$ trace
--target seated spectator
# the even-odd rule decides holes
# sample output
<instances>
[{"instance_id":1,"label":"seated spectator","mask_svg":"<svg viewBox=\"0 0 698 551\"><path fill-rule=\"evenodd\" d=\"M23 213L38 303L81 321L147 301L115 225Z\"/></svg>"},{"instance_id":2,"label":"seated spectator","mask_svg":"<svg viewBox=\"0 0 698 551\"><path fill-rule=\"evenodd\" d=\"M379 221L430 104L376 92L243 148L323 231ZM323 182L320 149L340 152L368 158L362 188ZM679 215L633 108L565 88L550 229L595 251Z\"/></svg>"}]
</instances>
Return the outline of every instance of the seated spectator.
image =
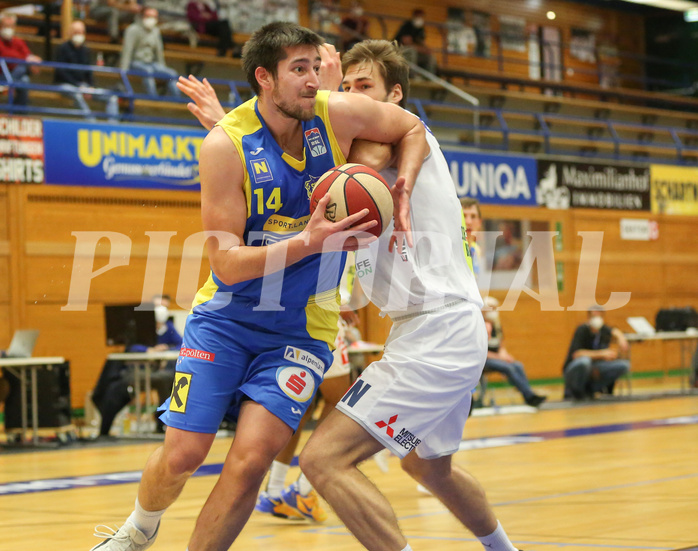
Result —
<instances>
[{"instance_id":1,"label":"seated spectator","mask_svg":"<svg viewBox=\"0 0 698 551\"><path fill-rule=\"evenodd\" d=\"M342 47L345 52L350 49L355 45L368 37L369 22L368 18L364 15L364 11L363 6L360 0L353 0L350 13L343 18L340 23L340 31L342 42Z\"/></svg>"},{"instance_id":2,"label":"seated spectator","mask_svg":"<svg viewBox=\"0 0 698 551\"><path fill-rule=\"evenodd\" d=\"M29 62L40 63L43 59L31 53L25 41L15 36L16 19L16 15L9 13L2 13L0 16L0 57L21 59ZM33 66L17 63L7 63L13 81L27 83L30 81L29 73L37 74L39 69L38 66ZM28 104L28 89L18 87L14 89L14 104L24 106ZM5 77L0 71L0 82L6 82Z\"/></svg>"},{"instance_id":3,"label":"seated spectator","mask_svg":"<svg viewBox=\"0 0 698 551\"><path fill-rule=\"evenodd\" d=\"M202 0L192 0L187 5L187 17L197 33L211 35L217 37L218 41L217 46L217 55L221 57L225 55L230 48L232 54L234 44L232 38L231 28L227 20L220 20L215 7Z\"/></svg>"},{"instance_id":4,"label":"seated spectator","mask_svg":"<svg viewBox=\"0 0 698 551\"><path fill-rule=\"evenodd\" d=\"M404 22L398 31L394 39L401 46L405 58L410 62L434 74L438 71L436 59L431 50L425 43L424 17L425 13L423 9L418 8L413 11L411 19Z\"/></svg>"},{"instance_id":5,"label":"seated spectator","mask_svg":"<svg viewBox=\"0 0 698 551\"><path fill-rule=\"evenodd\" d=\"M105 89L94 88L92 71L88 69L79 69L57 68L54 75L54 82L67 92L74 100L77 107L89 116L91 112L84 95L89 99L92 96L106 102L106 111L112 121L118 120L118 97L108 93ZM85 24L81 21L77 20L70 24L69 39L59 46L56 57L57 62L88 66L91 65L91 56L89 48L84 45L85 37Z\"/></svg>"},{"instance_id":6,"label":"seated spectator","mask_svg":"<svg viewBox=\"0 0 698 551\"><path fill-rule=\"evenodd\" d=\"M586 399L593 399L597 392L612 394L615 381L620 377L628 373L630 369L629 360L619 358L618 350L610 347L613 341L624 354L628 349L628 343L621 331L616 328L612 328L605 324L605 311L600 307L594 307L588 311L588 321L576 328L563 369L565 385L564 395L565 399L581 400Z\"/></svg>"},{"instance_id":7,"label":"seated spectator","mask_svg":"<svg viewBox=\"0 0 698 551\"><path fill-rule=\"evenodd\" d=\"M117 413L132 400L132 389L134 382L134 374L123 361L107 360L104 365L97 383L92 394L92 400L102 416L99 437L108 437L112 425ZM156 320L157 344L153 347L149 347L139 344L135 344L128 347L127 352L148 352L180 349L183 340L169 317L169 310L170 296L154 297L154 313ZM151 374L151 387L157 391L160 404L170 396L174 377L176 361L169 361ZM162 429L162 424L158 423L158 429Z\"/></svg>"},{"instance_id":8,"label":"seated spectator","mask_svg":"<svg viewBox=\"0 0 698 551\"><path fill-rule=\"evenodd\" d=\"M133 22L136 15L142 10L137 0L95 0L94 5L90 8L89 13L90 17L98 21L106 21L108 34L112 43L119 43L119 24Z\"/></svg>"},{"instance_id":9,"label":"seated spectator","mask_svg":"<svg viewBox=\"0 0 698 551\"><path fill-rule=\"evenodd\" d=\"M176 85L177 71L165 65L163 39L157 26L158 20L158 11L153 8L144 8L143 16L133 23L125 30L120 65L122 69L141 71L153 76L143 78L144 85L148 94L152 96L158 95L154 76L159 76L168 79L167 86L169 95L179 97L180 93Z\"/></svg>"},{"instance_id":10,"label":"seated spectator","mask_svg":"<svg viewBox=\"0 0 698 551\"><path fill-rule=\"evenodd\" d=\"M312 0L310 4L310 28L319 34L329 43L338 48L341 40L337 27L341 20L337 12L339 5L338 0Z\"/></svg>"},{"instance_id":11,"label":"seated spectator","mask_svg":"<svg viewBox=\"0 0 698 551\"><path fill-rule=\"evenodd\" d=\"M503 344L503 333L498 311L499 301L493 297L487 296L485 300L485 306L491 308L484 311L484 315L488 332L488 352L483 372L495 372L504 375L510 384L514 386L522 395L527 405L538 407L548 398L534 393L526 375L523 364L515 359L506 349Z\"/></svg>"},{"instance_id":12,"label":"seated spectator","mask_svg":"<svg viewBox=\"0 0 698 551\"><path fill-rule=\"evenodd\" d=\"M469 197L465 197L460 200L466 226L466 232L467 240L471 255L473 267L473 272L477 281L480 275L483 257L480 245L477 242L478 235L482 228L482 220L479 200Z\"/></svg>"}]
</instances>

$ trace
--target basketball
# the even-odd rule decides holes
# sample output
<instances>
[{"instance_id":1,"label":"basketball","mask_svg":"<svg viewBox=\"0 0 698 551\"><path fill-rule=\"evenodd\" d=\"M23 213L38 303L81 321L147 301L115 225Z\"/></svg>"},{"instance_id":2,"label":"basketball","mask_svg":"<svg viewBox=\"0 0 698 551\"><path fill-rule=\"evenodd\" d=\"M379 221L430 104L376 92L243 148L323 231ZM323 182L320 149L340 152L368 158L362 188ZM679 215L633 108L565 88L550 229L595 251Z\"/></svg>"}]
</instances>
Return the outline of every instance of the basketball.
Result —
<instances>
[{"instance_id":1,"label":"basketball","mask_svg":"<svg viewBox=\"0 0 698 551\"><path fill-rule=\"evenodd\" d=\"M339 221L366 208L370 212L358 222L359 224L374 220L379 223L367 231L376 236L380 236L388 226L393 215L393 201L388 184L376 171L364 165L353 163L347 163L333 168L322 175L318 181L312 193L310 209L312 214L320 201L325 194L329 193L331 197L326 209L325 217L329 220L335 222Z\"/></svg>"}]
</instances>

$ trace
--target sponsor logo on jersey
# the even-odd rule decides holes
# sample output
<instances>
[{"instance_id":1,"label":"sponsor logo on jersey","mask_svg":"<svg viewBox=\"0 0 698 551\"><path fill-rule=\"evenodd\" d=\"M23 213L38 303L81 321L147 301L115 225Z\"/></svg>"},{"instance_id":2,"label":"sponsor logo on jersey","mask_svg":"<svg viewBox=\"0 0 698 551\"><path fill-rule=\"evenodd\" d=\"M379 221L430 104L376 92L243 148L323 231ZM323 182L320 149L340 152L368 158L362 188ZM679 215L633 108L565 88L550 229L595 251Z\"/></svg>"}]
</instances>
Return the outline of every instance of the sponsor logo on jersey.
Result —
<instances>
[{"instance_id":1,"label":"sponsor logo on jersey","mask_svg":"<svg viewBox=\"0 0 698 551\"><path fill-rule=\"evenodd\" d=\"M284 355L284 359L300 365L306 366L320 377L323 377L325 368L324 362L314 355L304 350L290 346L287 346Z\"/></svg>"},{"instance_id":2,"label":"sponsor logo on jersey","mask_svg":"<svg viewBox=\"0 0 698 551\"><path fill-rule=\"evenodd\" d=\"M249 155L255 156L257 155L265 149L263 147L259 147L249 152L251 154Z\"/></svg>"},{"instance_id":3,"label":"sponsor logo on jersey","mask_svg":"<svg viewBox=\"0 0 698 551\"><path fill-rule=\"evenodd\" d=\"M355 382L349 389L342 398L340 402L346 403L350 407L354 407L357 402L361 399L372 386L359 378Z\"/></svg>"},{"instance_id":4,"label":"sponsor logo on jersey","mask_svg":"<svg viewBox=\"0 0 698 551\"><path fill-rule=\"evenodd\" d=\"M310 199L319 179L319 177L314 177L316 176L309 175L309 179L303 183L308 196L308 199Z\"/></svg>"},{"instance_id":5,"label":"sponsor logo on jersey","mask_svg":"<svg viewBox=\"0 0 698 551\"><path fill-rule=\"evenodd\" d=\"M409 451L411 451L421 443L421 439L417 438L415 435L404 428L401 428L399 434L392 439L402 447Z\"/></svg>"},{"instance_id":6,"label":"sponsor logo on jersey","mask_svg":"<svg viewBox=\"0 0 698 551\"><path fill-rule=\"evenodd\" d=\"M321 133L317 127L306 131L305 133L305 137L309 147L312 157L317 157L327 153L327 149L325 145Z\"/></svg>"},{"instance_id":7,"label":"sponsor logo on jersey","mask_svg":"<svg viewBox=\"0 0 698 551\"><path fill-rule=\"evenodd\" d=\"M192 374L189 373L175 372L173 387L169 409L170 411L178 413L186 413L186 409L189 392L191 385Z\"/></svg>"},{"instance_id":8,"label":"sponsor logo on jersey","mask_svg":"<svg viewBox=\"0 0 698 551\"><path fill-rule=\"evenodd\" d=\"M377 427L382 429L385 428L387 434L390 438L394 438L394 430L391 425L397 421L398 414L394 414L396 415L391 416L387 422L383 420L376 422L375 424Z\"/></svg>"},{"instance_id":9,"label":"sponsor logo on jersey","mask_svg":"<svg viewBox=\"0 0 698 551\"><path fill-rule=\"evenodd\" d=\"M266 159L264 157L259 159L252 159L250 163L252 171L252 175L254 182L258 184L264 182L271 181L273 178L272 172Z\"/></svg>"},{"instance_id":10,"label":"sponsor logo on jersey","mask_svg":"<svg viewBox=\"0 0 698 551\"><path fill-rule=\"evenodd\" d=\"M315 386L315 379L309 371L301 367L289 366L285 366L277 369L276 374L277 383L282 391L289 397L298 402L306 402L313 397Z\"/></svg>"},{"instance_id":11,"label":"sponsor logo on jersey","mask_svg":"<svg viewBox=\"0 0 698 551\"><path fill-rule=\"evenodd\" d=\"M208 352L195 349L182 347L179 356L182 357L187 357L209 361L213 362L215 359L215 354ZM179 364L179 358L178 361Z\"/></svg>"}]
</instances>

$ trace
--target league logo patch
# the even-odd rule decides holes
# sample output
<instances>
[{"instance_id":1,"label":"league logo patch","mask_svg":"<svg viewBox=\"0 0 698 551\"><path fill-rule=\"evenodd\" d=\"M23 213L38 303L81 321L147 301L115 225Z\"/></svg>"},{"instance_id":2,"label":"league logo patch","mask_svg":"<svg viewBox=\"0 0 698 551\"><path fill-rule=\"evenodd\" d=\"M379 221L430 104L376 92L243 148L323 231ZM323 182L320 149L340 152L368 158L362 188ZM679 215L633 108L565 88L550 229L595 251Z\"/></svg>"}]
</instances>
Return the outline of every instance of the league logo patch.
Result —
<instances>
[{"instance_id":1,"label":"league logo patch","mask_svg":"<svg viewBox=\"0 0 698 551\"><path fill-rule=\"evenodd\" d=\"M300 367L290 366L277 368L276 375L277 383L282 391L289 397L298 402L307 402L314 395L315 385L315 379L309 371Z\"/></svg>"},{"instance_id":2,"label":"league logo patch","mask_svg":"<svg viewBox=\"0 0 698 551\"><path fill-rule=\"evenodd\" d=\"M251 159L250 164L252 171L252 175L254 182L258 184L261 183L273 180L273 176L271 170L267 161L264 157L259 159Z\"/></svg>"},{"instance_id":3,"label":"league logo patch","mask_svg":"<svg viewBox=\"0 0 698 551\"><path fill-rule=\"evenodd\" d=\"M313 128L306 131L305 135L312 157L317 157L327 153L327 149L325 145L321 134L318 128Z\"/></svg>"},{"instance_id":4,"label":"league logo patch","mask_svg":"<svg viewBox=\"0 0 698 551\"><path fill-rule=\"evenodd\" d=\"M175 375L169 410L173 412L182 413L186 413L186 409L189 391L190 390L192 374L186 373L176 372Z\"/></svg>"}]
</instances>

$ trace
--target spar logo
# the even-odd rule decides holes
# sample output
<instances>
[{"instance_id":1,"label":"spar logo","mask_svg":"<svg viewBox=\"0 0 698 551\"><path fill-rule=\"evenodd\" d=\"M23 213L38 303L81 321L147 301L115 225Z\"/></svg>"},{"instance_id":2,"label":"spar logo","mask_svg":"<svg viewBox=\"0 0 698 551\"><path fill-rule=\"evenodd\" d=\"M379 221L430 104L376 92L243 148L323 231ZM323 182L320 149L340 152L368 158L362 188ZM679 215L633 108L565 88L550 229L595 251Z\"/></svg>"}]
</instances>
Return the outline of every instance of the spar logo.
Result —
<instances>
[{"instance_id":1,"label":"spar logo","mask_svg":"<svg viewBox=\"0 0 698 551\"><path fill-rule=\"evenodd\" d=\"M277 369L276 374L277 383L282 391L289 397L298 402L306 402L313 396L315 388L315 381L312 373L303 368L294 366L285 366Z\"/></svg>"}]
</instances>

